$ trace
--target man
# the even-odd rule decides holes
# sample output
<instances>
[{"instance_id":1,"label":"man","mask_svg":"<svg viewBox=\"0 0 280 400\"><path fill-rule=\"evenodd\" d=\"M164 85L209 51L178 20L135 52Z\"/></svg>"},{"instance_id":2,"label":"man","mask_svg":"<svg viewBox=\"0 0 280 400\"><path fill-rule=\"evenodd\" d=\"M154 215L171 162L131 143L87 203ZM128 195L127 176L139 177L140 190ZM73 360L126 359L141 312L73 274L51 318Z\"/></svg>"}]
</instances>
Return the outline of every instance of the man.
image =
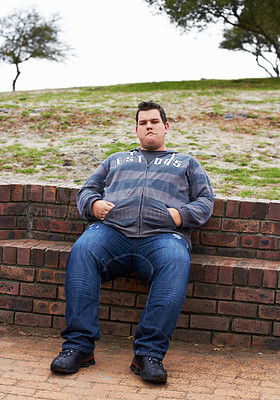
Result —
<instances>
[{"instance_id":1,"label":"man","mask_svg":"<svg viewBox=\"0 0 280 400\"><path fill-rule=\"evenodd\" d=\"M136 118L136 131L141 147L132 151L113 154L100 164L96 170L79 191L77 201L79 212L91 224L74 245L68 259L65 285L66 293L66 316L67 328L61 333L64 340L61 353L52 362L51 371L62 373L75 373L80 367L95 364L94 355L95 341L100 338L98 317L99 297L101 283L130 272L135 271L150 284L149 295L136 332L133 346L134 356L130 368L144 380L157 383L166 383L168 374L161 363L168 349L170 338L175 328L186 295L190 271L191 230L205 223L211 215L214 201L214 195L208 178L202 166L192 157L166 148L165 138L169 128L164 109L159 105L151 101L139 103Z\"/></svg>"}]
</instances>

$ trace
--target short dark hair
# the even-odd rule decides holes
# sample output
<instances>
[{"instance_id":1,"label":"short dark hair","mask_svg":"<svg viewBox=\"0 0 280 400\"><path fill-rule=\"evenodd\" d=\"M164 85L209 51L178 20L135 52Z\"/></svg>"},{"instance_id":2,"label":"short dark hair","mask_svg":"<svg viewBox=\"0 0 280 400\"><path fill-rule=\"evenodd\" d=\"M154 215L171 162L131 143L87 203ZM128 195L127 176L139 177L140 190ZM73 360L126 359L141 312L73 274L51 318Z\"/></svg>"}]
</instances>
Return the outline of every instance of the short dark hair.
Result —
<instances>
[{"instance_id":1,"label":"short dark hair","mask_svg":"<svg viewBox=\"0 0 280 400\"><path fill-rule=\"evenodd\" d=\"M151 100L147 102L143 101L138 104L138 109L136 113L136 125L138 124L138 120L139 112L142 111L146 111L150 110L155 109L159 110L161 118L164 124L166 124L167 120L166 114L163 108L158 104Z\"/></svg>"}]
</instances>

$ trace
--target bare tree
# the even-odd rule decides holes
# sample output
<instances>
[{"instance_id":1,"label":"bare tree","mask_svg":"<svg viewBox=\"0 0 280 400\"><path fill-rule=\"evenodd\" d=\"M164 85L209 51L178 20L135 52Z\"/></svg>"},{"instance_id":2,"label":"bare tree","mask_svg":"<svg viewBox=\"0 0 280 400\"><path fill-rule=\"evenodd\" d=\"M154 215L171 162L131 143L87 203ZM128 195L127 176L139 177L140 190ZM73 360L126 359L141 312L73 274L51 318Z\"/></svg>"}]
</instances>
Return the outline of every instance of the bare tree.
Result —
<instances>
[{"instance_id":1,"label":"bare tree","mask_svg":"<svg viewBox=\"0 0 280 400\"><path fill-rule=\"evenodd\" d=\"M37 59L45 59L58 62L66 58L71 49L66 43L62 42L59 38L61 31L59 24L61 17L57 14L52 15L48 21L38 13L35 8L29 9L23 9L15 10L7 16L0 19L0 36L3 40L0 49L0 59L5 62L16 66L16 75L12 85L14 92L16 83L20 73L19 65L24 62L32 58Z\"/></svg>"}]
</instances>

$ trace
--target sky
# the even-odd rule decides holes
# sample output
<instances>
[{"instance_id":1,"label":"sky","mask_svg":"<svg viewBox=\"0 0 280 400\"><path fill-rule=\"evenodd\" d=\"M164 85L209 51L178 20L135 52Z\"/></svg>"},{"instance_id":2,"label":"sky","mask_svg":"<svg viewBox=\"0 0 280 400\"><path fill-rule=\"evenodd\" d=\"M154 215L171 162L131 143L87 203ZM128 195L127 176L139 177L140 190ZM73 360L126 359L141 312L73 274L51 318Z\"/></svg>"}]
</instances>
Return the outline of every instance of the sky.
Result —
<instances>
[{"instance_id":1,"label":"sky","mask_svg":"<svg viewBox=\"0 0 280 400\"><path fill-rule=\"evenodd\" d=\"M264 70L258 67L253 55L219 49L219 43L222 38L222 25L215 25L201 33L194 32L182 33L175 25L171 25L166 15L156 15L144 0L80 0L75 2L67 0L9 0L1 3L0 19L16 9L34 6L45 18L58 11L62 19L60 23L62 30L60 38L71 46L75 55L64 62L54 62L43 60L30 60L20 65L21 72L16 85L16 90L31 90L110 85L126 83L172 81L211 79L231 79L268 77ZM15 65L0 63L0 92L11 91L16 72Z\"/></svg>"}]
</instances>

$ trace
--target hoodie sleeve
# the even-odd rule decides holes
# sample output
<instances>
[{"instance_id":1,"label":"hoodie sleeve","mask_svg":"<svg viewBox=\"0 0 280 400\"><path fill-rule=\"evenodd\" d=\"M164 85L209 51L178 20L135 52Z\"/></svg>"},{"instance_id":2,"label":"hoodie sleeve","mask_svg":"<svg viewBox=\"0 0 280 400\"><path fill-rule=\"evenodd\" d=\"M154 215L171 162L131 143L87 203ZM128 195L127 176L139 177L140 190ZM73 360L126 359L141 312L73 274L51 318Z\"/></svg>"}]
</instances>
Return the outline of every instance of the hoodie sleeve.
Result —
<instances>
[{"instance_id":1,"label":"hoodie sleeve","mask_svg":"<svg viewBox=\"0 0 280 400\"><path fill-rule=\"evenodd\" d=\"M211 216L213 211L214 199L215 197L211 185L210 181L206 172L199 162L196 159L192 158L186 172L186 175L189 181L190 193L190 203L185 205L179 209L182 219L182 228L186 228L190 229L197 228L206 223Z\"/></svg>"},{"instance_id":2,"label":"hoodie sleeve","mask_svg":"<svg viewBox=\"0 0 280 400\"><path fill-rule=\"evenodd\" d=\"M105 180L108 173L109 164L108 159L100 164L95 171L80 189L77 195L77 207L79 212L83 218L90 222L96 220L92 210L92 205L94 201L103 199L103 192L105 184Z\"/></svg>"}]
</instances>

